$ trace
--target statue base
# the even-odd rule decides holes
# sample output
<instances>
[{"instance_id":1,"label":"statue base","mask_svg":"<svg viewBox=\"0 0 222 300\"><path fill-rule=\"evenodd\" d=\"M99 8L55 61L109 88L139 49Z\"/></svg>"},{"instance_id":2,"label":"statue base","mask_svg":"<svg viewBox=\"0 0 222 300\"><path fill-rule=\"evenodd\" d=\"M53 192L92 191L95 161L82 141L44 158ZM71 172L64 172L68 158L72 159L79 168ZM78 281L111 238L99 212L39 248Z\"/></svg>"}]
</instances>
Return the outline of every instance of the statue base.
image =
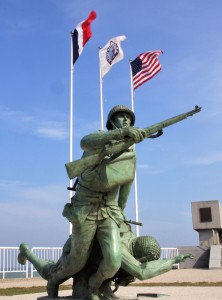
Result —
<instances>
[{"instance_id":1,"label":"statue base","mask_svg":"<svg viewBox=\"0 0 222 300\"><path fill-rule=\"evenodd\" d=\"M70 296L64 296L55 298L51 298L47 296L42 296L44 297L38 297L37 300L82 300L84 299L73 298ZM119 297L115 299L118 300L137 300L141 299L140 297L138 298L139 297L133 298ZM143 297L144 299L144 296Z\"/></svg>"},{"instance_id":2,"label":"statue base","mask_svg":"<svg viewBox=\"0 0 222 300\"><path fill-rule=\"evenodd\" d=\"M70 296L64 296L55 298L51 298L47 296L42 296L44 297L38 297L37 300L82 300L84 299L77 298L73 298ZM141 299L137 297L135 298L129 298L123 297L114 298L117 300L138 300Z\"/></svg>"},{"instance_id":3,"label":"statue base","mask_svg":"<svg viewBox=\"0 0 222 300\"><path fill-rule=\"evenodd\" d=\"M165 297L170 295L163 294L151 293L138 293L136 298L120 297L114 298L117 300L136 300L150 298L159 298L165 296ZM83 300L81 299L74 298L71 296L64 296L56 298L51 298L47 296L42 296L44 297L38 297L37 300Z\"/></svg>"}]
</instances>

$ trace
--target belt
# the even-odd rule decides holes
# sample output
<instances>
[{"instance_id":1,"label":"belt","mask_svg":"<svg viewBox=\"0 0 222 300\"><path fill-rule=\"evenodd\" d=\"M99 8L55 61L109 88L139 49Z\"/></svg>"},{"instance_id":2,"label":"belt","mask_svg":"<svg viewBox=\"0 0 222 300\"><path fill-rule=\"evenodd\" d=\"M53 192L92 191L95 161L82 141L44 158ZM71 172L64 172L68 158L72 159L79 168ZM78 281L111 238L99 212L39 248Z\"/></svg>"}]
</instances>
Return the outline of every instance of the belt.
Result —
<instances>
[{"instance_id":1,"label":"belt","mask_svg":"<svg viewBox=\"0 0 222 300\"><path fill-rule=\"evenodd\" d=\"M116 206L118 205L117 202L116 198L117 194L117 190L110 192L102 192L104 193L92 191L82 186L78 185L78 188L75 195L73 200L79 202L80 206L82 204L90 204L90 203L94 204L98 203L99 204L103 204L106 206L114 205Z\"/></svg>"}]
</instances>

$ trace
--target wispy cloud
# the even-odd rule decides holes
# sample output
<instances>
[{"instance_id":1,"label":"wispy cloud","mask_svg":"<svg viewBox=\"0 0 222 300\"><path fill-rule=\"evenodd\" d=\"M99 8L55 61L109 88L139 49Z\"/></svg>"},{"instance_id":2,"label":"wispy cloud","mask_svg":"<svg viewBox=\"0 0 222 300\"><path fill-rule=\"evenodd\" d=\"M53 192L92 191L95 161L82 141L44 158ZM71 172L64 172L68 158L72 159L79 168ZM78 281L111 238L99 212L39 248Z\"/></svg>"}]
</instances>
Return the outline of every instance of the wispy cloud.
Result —
<instances>
[{"instance_id":1,"label":"wispy cloud","mask_svg":"<svg viewBox=\"0 0 222 300\"><path fill-rule=\"evenodd\" d=\"M24 185L23 184L23 183L19 181L14 180L10 180L0 179L0 191L3 190L10 190L16 186L16 187Z\"/></svg>"},{"instance_id":2,"label":"wispy cloud","mask_svg":"<svg viewBox=\"0 0 222 300\"><path fill-rule=\"evenodd\" d=\"M69 136L69 123L68 116L57 112L46 112L28 113L26 112L13 110L7 107L0 107L0 126L3 127L4 125L7 130L13 131L18 133L23 134L27 133L35 135L42 138L46 138L54 140L66 140ZM80 117L76 118L77 125L74 133L76 137L81 137L94 131L98 130L101 126L99 121L95 121L90 123L86 120Z\"/></svg>"},{"instance_id":3,"label":"wispy cloud","mask_svg":"<svg viewBox=\"0 0 222 300\"><path fill-rule=\"evenodd\" d=\"M76 129L75 133L77 137L82 137L87 134L91 133L100 129L101 127L100 122L98 121L96 121L89 123L86 121L79 118L78 121L77 129Z\"/></svg>"},{"instance_id":4,"label":"wispy cloud","mask_svg":"<svg viewBox=\"0 0 222 300\"><path fill-rule=\"evenodd\" d=\"M19 132L20 134L29 133L36 135L40 137L47 138L55 140L63 140L67 138L69 133L69 129L67 128L68 122L60 120L65 118L57 113L56 116L47 116L45 112L43 116L41 113L35 114L27 114L26 112L20 111L11 110L10 108L0 108L0 123L5 124L8 131L9 130ZM55 120L49 120L50 118Z\"/></svg>"},{"instance_id":5,"label":"wispy cloud","mask_svg":"<svg viewBox=\"0 0 222 300\"><path fill-rule=\"evenodd\" d=\"M36 127L36 134L42 137L60 140L65 139L68 137L68 132L63 123L59 122L52 122L48 121L50 122L41 122L41 123L37 129Z\"/></svg>"},{"instance_id":6,"label":"wispy cloud","mask_svg":"<svg viewBox=\"0 0 222 300\"><path fill-rule=\"evenodd\" d=\"M189 164L200 165L211 165L213 164L222 162L222 152L219 152L211 154L205 156L199 157L195 159L192 159L185 162Z\"/></svg>"},{"instance_id":7,"label":"wispy cloud","mask_svg":"<svg viewBox=\"0 0 222 300\"><path fill-rule=\"evenodd\" d=\"M147 173L155 175L153 174L159 174L164 172L164 170L157 169L153 167L148 164L138 164L137 167L139 169L146 172Z\"/></svg>"},{"instance_id":8,"label":"wispy cloud","mask_svg":"<svg viewBox=\"0 0 222 300\"><path fill-rule=\"evenodd\" d=\"M18 203L20 206L25 205L27 206L38 207L40 202L44 201L44 207L48 204L54 204L55 207L57 203L62 203L61 199L65 199L67 190L63 186L57 185L35 186L31 186L23 182L14 180L10 180L0 179L0 187L1 195L7 194L7 198L1 199L1 203L6 202L8 203L9 201Z\"/></svg>"},{"instance_id":9,"label":"wispy cloud","mask_svg":"<svg viewBox=\"0 0 222 300\"><path fill-rule=\"evenodd\" d=\"M149 166L151 165L145 164L140 164L139 163L138 168L148 170L153 169Z\"/></svg>"},{"instance_id":10,"label":"wispy cloud","mask_svg":"<svg viewBox=\"0 0 222 300\"><path fill-rule=\"evenodd\" d=\"M34 245L41 243L45 245L63 246L64 240L68 237L68 229L69 223L62 215L62 211L65 203L68 202L68 195L66 189L62 186L58 185L38 186L33 187L21 182L1 179L0 182L0 193L1 197L0 201L1 205L0 218L0 227L1 245L14 246L18 246L23 240Z\"/></svg>"}]
</instances>

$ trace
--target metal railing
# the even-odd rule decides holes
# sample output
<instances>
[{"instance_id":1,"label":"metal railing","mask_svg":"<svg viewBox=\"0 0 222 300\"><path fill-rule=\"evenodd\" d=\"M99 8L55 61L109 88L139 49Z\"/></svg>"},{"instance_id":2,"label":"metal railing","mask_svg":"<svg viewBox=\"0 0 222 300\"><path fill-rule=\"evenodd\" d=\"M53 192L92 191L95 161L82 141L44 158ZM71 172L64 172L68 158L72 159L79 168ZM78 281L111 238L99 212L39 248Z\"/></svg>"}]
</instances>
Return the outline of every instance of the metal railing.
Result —
<instances>
[{"instance_id":1,"label":"metal railing","mask_svg":"<svg viewBox=\"0 0 222 300\"><path fill-rule=\"evenodd\" d=\"M62 248L60 247L33 247L31 250L33 254L34 254L41 259L46 260L50 260L57 261L60 257L62 253ZM31 278L33 278L34 272L38 272L37 271L31 263Z\"/></svg>"},{"instance_id":2,"label":"metal railing","mask_svg":"<svg viewBox=\"0 0 222 300\"><path fill-rule=\"evenodd\" d=\"M178 248L161 248L161 254L160 259L171 259L177 256L178 256ZM172 265L178 269L179 269L179 263Z\"/></svg>"},{"instance_id":3,"label":"metal railing","mask_svg":"<svg viewBox=\"0 0 222 300\"><path fill-rule=\"evenodd\" d=\"M25 265L20 265L17 260L18 252L19 254L19 247L0 247L0 273L2 274L2 278L5 279L6 272L7 273L25 273L25 277L28 278L28 260Z\"/></svg>"},{"instance_id":4,"label":"metal railing","mask_svg":"<svg viewBox=\"0 0 222 300\"><path fill-rule=\"evenodd\" d=\"M21 265L17 262L17 258L19 251L19 247L0 247L0 274L3 273L3 279L5 279L6 273L25 273L25 277L28 278L29 276L29 269L30 271L30 276L32 279L36 271L37 272L33 265L27 261L25 265ZM62 247L31 247L31 252L41 259L46 260L50 260L57 261L60 257L62 253ZM161 248L161 255L160 259L169 259L173 258L178 255L178 248ZM175 267L179 269L179 264L174 264L174 268Z\"/></svg>"}]
</instances>

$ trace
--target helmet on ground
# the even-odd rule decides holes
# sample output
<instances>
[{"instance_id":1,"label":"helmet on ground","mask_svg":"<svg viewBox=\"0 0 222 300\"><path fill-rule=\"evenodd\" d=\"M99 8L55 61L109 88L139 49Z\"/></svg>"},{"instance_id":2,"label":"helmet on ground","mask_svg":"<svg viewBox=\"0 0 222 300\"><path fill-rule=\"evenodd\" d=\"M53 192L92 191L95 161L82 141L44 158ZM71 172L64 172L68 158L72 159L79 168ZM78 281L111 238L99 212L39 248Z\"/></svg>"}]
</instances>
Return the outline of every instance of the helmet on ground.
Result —
<instances>
[{"instance_id":1,"label":"helmet on ground","mask_svg":"<svg viewBox=\"0 0 222 300\"><path fill-rule=\"evenodd\" d=\"M109 130L113 128L113 127L110 121L112 121L113 116L117 113L122 112L124 112L130 115L131 119L131 126L134 126L135 122L135 115L132 110L127 107L128 106L120 105L116 105L118 106L114 106L110 111L107 118L106 127Z\"/></svg>"},{"instance_id":2,"label":"helmet on ground","mask_svg":"<svg viewBox=\"0 0 222 300\"><path fill-rule=\"evenodd\" d=\"M142 236L140 237L134 238L130 243L130 248L133 255L136 259L141 259L139 258L147 257L147 261L150 261L160 259L161 249L159 244L154 237L150 236Z\"/></svg>"}]
</instances>

